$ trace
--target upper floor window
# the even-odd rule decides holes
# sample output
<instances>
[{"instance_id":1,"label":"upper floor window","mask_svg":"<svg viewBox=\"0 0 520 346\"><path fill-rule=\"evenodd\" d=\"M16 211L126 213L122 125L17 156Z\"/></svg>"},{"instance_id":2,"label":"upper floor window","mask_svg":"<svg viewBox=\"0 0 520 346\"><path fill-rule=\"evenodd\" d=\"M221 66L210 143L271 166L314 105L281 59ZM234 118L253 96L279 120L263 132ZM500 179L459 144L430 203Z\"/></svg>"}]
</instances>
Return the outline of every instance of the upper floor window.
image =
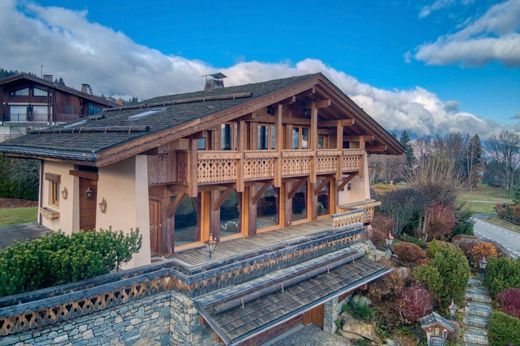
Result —
<instances>
[{"instance_id":1,"label":"upper floor window","mask_svg":"<svg viewBox=\"0 0 520 346\"><path fill-rule=\"evenodd\" d=\"M48 92L45 90L38 88L34 88L33 91L33 96L48 96Z\"/></svg>"},{"instance_id":2,"label":"upper floor window","mask_svg":"<svg viewBox=\"0 0 520 346\"><path fill-rule=\"evenodd\" d=\"M29 96L29 88L22 88L17 90L11 91L10 95L13 96Z\"/></svg>"},{"instance_id":3,"label":"upper floor window","mask_svg":"<svg viewBox=\"0 0 520 346\"><path fill-rule=\"evenodd\" d=\"M257 149L262 150L273 150L276 148L275 125L258 125L257 130L258 143L257 144Z\"/></svg>"},{"instance_id":4,"label":"upper floor window","mask_svg":"<svg viewBox=\"0 0 520 346\"><path fill-rule=\"evenodd\" d=\"M329 148L329 137L326 135L319 135L318 138L318 149L325 149Z\"/></svg>"},{"instance_id":5,"label":"upper floor window","mask_svg":"<svg viewBox=\"0 0 520 346\"><path fill-rule=\"evenodd\" d=\"M88 110L87 108L88 115L93 115L98 113L101 112L102 108L100 107L89 103L88 106Z\"/></svg>"},{"instance_id":6,"label":"upper floor window","mask_svg":"<svg viewBox=\"0 0 520 346\"><path fill-rule=\"evenodd\" d=\"M308 149L309 147L308 139L309 135L309 128L307 127L294 127L293 130L292 145L292 149Z\"/></svg>"},{"instance_id":7,"label":"upper floor window","mask_svg":"<svg viewBox=\"0 0 520 346\"><path fill-rule=\"evenodd\" d=\"M202 137L198 139L198 150L205 150L206 148L206 138L204 137Z\"/></svg>"},{"instance_id":8,"label":"upper floor window","mask_svg":"<svg viewBox=\"0 0 520 346\"><path fill-rule=\"evenodd\" d=\"M221 127L221 150L231 150L232 148L232 128L231 124L222 124Z\"/></svg>"}]
</instances>

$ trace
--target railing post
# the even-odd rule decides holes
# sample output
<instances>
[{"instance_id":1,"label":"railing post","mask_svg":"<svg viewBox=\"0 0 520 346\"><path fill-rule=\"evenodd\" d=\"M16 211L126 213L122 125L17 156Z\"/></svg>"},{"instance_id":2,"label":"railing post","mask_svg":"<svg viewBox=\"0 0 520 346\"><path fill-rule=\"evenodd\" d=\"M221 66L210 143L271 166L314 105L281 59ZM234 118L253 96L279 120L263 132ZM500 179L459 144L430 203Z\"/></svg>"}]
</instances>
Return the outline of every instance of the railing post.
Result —
<instances>
[{"instance_id":1,"label":"railing post","mask_svg":"<svg viewBox=\"0 0 520 346\"><path fill-rule=\"evenodd\" d=\"M362 135L360 138L359 145L361 151L363 152L361 156L360 162L359 173L359 177L363 179L364 179L365 171L365 159L366 155L365 146L365 139Z\"/></svg>"},{"instance_id":2,"label":"railing post","mask_svg":"<svg viewBox=\"0 0 520 346\"><path fill-rule=\"evenodd\" d=\"M318 109L317 105L314 100L311 104L311 117L310 140L310 148L314 153L311 160L311 167L310 180L311 185L316 183L316 173L317 169L316 164L317 139L317 125Z\"/></svg>"},{"instance_id":3,"label":"railing post","mask_svg":"<svg viewBox=\"0 0 520 346\"><path fill-rule=\"evenodd\" d=\"M277 158L276 157L275 165L274 186L280 188L282 181L282 159L281 155L284 144L283 141L283 125L282 121L283 115L283 105L279 104L277 110L276 120L275 127L275 134Z\"/></svg>"},{"instance_id":4,"label":"railing post","mask_svg":"<svg viewBox=\"0 0 520 346\"><path fill-rule=\"evenodd\" d=\"M188 162L188 177L187 175L189 189L189 193L191 197L197 197L198 193L197 169L198 153L198 140L190 137L189 139Z\"/></svg>"},{"instance_id":5,"label":"railing post","mask_svg":"<svg viewBox=\"0 0 520 346\"><path fill-rule=\"evenodd\" d=\"M244 192L244 156L246 132L245 121L240 120L238 124L238 151L240 155L237 167L237 179L236 192Z\"/></svg>"},{"instance_id":6,"label":"railing post","mask_svg":"<svg viewBox=\"0 0 520 346\"><path fill-rule=\"evenodd\" d=\"M337 133L336 137L337 141L336 145L336 149L339 150L339 155L337 159L337 165L336 178L337 180L341 180L343 171L342 168L343 146L343 127L342 120L338 120L337 123Z\"/></svg>"}]
</instances>

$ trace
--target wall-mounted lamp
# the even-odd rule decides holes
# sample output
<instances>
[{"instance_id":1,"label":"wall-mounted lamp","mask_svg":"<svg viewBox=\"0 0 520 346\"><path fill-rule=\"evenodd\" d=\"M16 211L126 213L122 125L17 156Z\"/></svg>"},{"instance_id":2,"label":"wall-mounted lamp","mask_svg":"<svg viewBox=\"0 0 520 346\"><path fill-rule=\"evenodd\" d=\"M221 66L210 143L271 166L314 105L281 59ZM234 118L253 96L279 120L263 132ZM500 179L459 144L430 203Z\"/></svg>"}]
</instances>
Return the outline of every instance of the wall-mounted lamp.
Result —
<instances>
[{"instance_id":1,"label":"wall-mounted lamp","mask_svg":"<svg viewBox=\"0 0 520 346\"><path fill-rule=\"evenodd\" d=\"M87 191L86 192L87 199L89 199L89 200L93 198L94 196L94 192L91 187L88 187Z\"/></svg>"},{"instance_id":2,"label":"wall-mounted lamp","mask_svg":"<svg viewBox=\"0 0 520 346\"><path fill-rule=\"evenodd\" d=\"M107 203L105 199L103 198L101 202L99 204L100 210L102 213L106 213L107 207Z\"/></svg>"},{"instance_id":3,"label":"wall-mounted lamp","mask_svg":"<svg viewBox=\"0 0 520 346\"><path fill-rule=\"evenodd\" d=\"M347 189L349 192L352 188L352 185L353 184L349 183L347 185Z\"/></svg>"},{"instance_id":4,"label":"wall-mounted lamp","mask_svg":"<svg viewBox=\"0 0 520 346\"><path fill-rule=\"evenodd\" d=\"M65 200L68 198L68 191L66 187L61 191L62 198Z\"/></svg>"}]
</instances>

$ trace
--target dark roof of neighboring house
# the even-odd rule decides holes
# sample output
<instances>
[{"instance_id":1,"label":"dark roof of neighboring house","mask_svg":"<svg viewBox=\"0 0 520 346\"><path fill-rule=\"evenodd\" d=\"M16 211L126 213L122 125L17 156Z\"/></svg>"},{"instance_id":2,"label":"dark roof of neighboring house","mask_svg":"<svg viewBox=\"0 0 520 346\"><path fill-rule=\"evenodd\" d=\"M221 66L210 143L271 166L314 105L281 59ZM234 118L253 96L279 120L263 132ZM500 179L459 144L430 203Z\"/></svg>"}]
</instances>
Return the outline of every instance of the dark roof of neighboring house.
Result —
<instances>
[{"instance_id":1,"label":"dark roof of neighboring house","mask_svg":"<svg viewBox=\"0 0 520 346\"><path fill-rule=\"evenodd\" d=\"M195 305L202 316L227 345L235 345L253 337L275 326L299 315L341 294L352 290L370 282L392 271L364 256L335 267L333 263L322 265L321 273L315 274L312 268L295 271L280 278L276 277L276 272L268 275L271 280L258 279L263 283L257 288L254 283L248 282L224 291L208 294L208 299L204 296L195 299Z\"/></svg>"},{"instance_id":2,"label":"dark roof of neighboring house","mask_svg":"<svg viewBox=\"0 0 520 346\"><path fill-rule=\"evenodd\" d=\"M13 75L0 80L0 85L4 85L12 82L24 79L50 87L61 91L81 97L108 107L114 106L114 103L102 97L82 92L78 90L53 81L38 77L34 75L26 73L18 73L20 74Z\"/></svg>"},{"instance_id":3,"label":"dark roof of neighboring house","mask_svg":"<svg viewBox=\"0 0 520 346\"><path fill-rule=\"evenodd\" d=\"M0 152L16 156L95 162L99 161L107 153L127 145L145 151L152 148L151 141L156 146L157 140L166 141L174 136L182 137L190 134L191 128L195 134L196 126L203 126L211 120L218 120L231 114L247 114L255 101L262 102L268 105L278 101L275 97L280 97L294 91L310 89L321 80L330 82L320 73L228 87L207 91L201 91L156 97L135 105L125 107L106 109L97 115L77 122L58 126L0 143ZM393 153L402 153L402 146L394 138L372 119L366 119L388 144ZM150 144L150 148L143 146L143 141ZM365 112L360 117L370 118ZM131 118L139 114L146 116ZM339 91L343 97L347 97ZM359 112L363 112L359 107Z\"/></svg>"}]
</instances>

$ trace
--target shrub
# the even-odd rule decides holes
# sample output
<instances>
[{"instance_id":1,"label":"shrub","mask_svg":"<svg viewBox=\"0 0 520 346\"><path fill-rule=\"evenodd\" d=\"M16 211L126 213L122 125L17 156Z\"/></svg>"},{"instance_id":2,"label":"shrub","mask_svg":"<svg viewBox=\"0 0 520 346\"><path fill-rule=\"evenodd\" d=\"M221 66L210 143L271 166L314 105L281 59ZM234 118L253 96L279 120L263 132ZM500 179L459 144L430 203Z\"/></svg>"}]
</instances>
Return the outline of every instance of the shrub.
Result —
<instances>
[{"instance_id":1,"label":"shrub","mask_svg":"<svg viewBox=\"0 0 520 346\"><path fill-rule=\"evenodd\" d=\"M375 310L369 306L368 305L358 304L353 304L349 303L351 304L344 304L343 307L343 311L348 313L352 315L355 319L366 321L373 321L375 318Z\"/></svg>"},{"instance_id":2,"label":"shrub","mask_svg":"<svg viewBox=\"0 0 520 346\"><path fill-rule=\"evenodd\" d=\"M517 318L520 318L520 288L508 288L503 290L497 294L497 299L500 310L504 312Z\"/></svg>"},{"instance_id":3,"label":"shrub","mask_svg":"<svg viewBox=\"0 0 520 346\"><path fill-rule=\"evenodd\" d=\"M455 211L456 217L456 223L452 233L454 236L459 235L474 235L474 222L472 219L473 215L474 214L463 205L459 205Z\"/></svg>"},{"instance_id":4,"label":"shrub","mask_svg":"<svg viewBox=\"0 0 520 346\"><path fill-rule=\"evenodd\" d=\"M478 268L480 260L484 257L488 259L491 257L498 257L499 253L496 246L492 243L488 242L476 242L469 250L469 254L467 254L468 259L471 264L476 268Z\"/></svg>"},{"instance_id":5,"label":"shrub","mask_svg":"<svg viewBox=\"0 0 520 346\"><path fill-rule=\"evenodd\" d=\"M418 319L432 312L433 309L432 298L431 294L425 288L418 285L414 285L407 288L403 291L402 298L402 314L409 322L414 323L418 321Z\"/></svg>"},{"instance_id":6,"label":"shrub","mask_svg":"<svg viewBox=\"0 0 520 346\"><path fill-rule=\"evenodd\" d=\"M10 295L77 281L108 273L119 268L121 264L129 261L134 253L138 252L141 246L141 237L137 230L126 235L121 232L113 232L109 230L99 230L101 231L81 232L68 236L61 233L53 233L36 240L24 243L17 243L0 251L0 296Z\"/></svg>"},{"instance_id":7,"label":"shrub","mask_svg":"<svg viewBox=\"0 0 520 346\"><path fill-rule=\"evenodd\" d=\"M378 229L377 228L373 228L369 234L369 238L377 249L382 250L386 249L385 248L385 241L387 237L387 235L386 235Z\"/></svg>"},{"instance_id":8,"label":"shrub","mask_svg":"<svg viewBox=\"0 0 520 346\"><path fill-rule=\"evenodd\" d=\"M500 312L494 312L491 317L489 323L488 332L489 344L493 346L515 345L514 346L520 345L520 321L519 319Z\"/></svg>"},{"instance_id":9,"label":"shrub","mask_svg":"<svg viewBox=\"0 0 520 346\"><path fill-rule=\"evenodd\" d=\"M374 217L372 223L372 231L370 234L370 239L373 243L378 249L385 249L385 241L391 231L392 233L393 224L392 219L384 215L377 213Z\"/></svg>"},{"instance_id":10,"label":"shrub","mask_svg":"<svg viewBox=\"0 0 520 346\"><path fill-rule=\"evenodd\" d=\"M427 257L426 253L423 249L416 245L411 243L405 242L399 242L393 249L395 254L398 258L404 265L409 266L414 266L425 263Z\"/></svg>"},{"instance_id":11,"label":"shrub","mask_svg":"<svg viewBox=\"0 0 520 346\"><path fill-rule=\"evenodd\" d=\"M434 205L434 206L427 208L425 212L425 228L424 226L426 240L441 239L445 239L451 234L456 222L455 214L454 210L450 207L439 205Z\"/></svg>"},{"instance_id":12,"label":"shrub","mask_svg":"<svg viewBox=\"0 0 520 346\"><path fill-rule=\"evenodd\" d=\"M480 240L474 237L465 237L457 236L452 239L452 243L453 243L459 247L468 258L470 257L470 251L474 245L479 244L477 243L481 242Z\"/></svg>"},{"instance_id":13,"label":"shrub","mask_svg":"<svg viewBox=\"0 0 520 346\"><path fill-rule=\"evenodd\" d=\"M399 236L404 229L407 228L413 227L414 221L418 220L418 217L422 212L424 204L424 199L422 194L417 189L411 188L405 188L392 191L384 195L382 199L382 203L380 208L382 212L392 220L393 227L392 228L392 232L395 237Z\"/></svg>"},{"instance_id":14,"label":"shrub","mask_svg":"<svg viewBox=\"0 0 520 346\"><path fill-rule=\"evenodd\" d=\"M485 282L492 296L494 296L499 292L507 288L516 288L520 287L520 259L515 260L504 257L500 257L496 258L490 258L488 262L486 273Z\"/></svg>"},{"instance_id":15,"label":"shrub","mask_svg":"<svg viewBox=\"0 0 520 346\"><path fill-rule=\"evenodd\" d=\"M416 279L425 285L434 297L436 303L440 309L445 312L452 299L461 307L464 303L464 294L469 277L470 270L468 262L462 251L452 244L439 241L431 241L428 247L428 254L431 260L429 264L420 266L414 269L413 274Z\"/></svg>"},{"instance_id":16,"label":"shrub","mask_svg":"<svg viewBox=\"0 0 520 346\"><path fill-rule=\"evenodd\" d=\"M400 297L400 295L405 285L404 279L395 271L394 271L389 274L378 280L370 285L368 291L368 295L372 302L376 304L385 301Z\"/></svg>"},{"instance_id":17,"label":"shrub","mask_svg":"<svg viewBox=\"0 0 520 346\"><path fill-rule=\"evenodd\" d=\"M38 200L39 173L39 163L37 160L13 159L7 158L0 154L0 197L25 199L30 200Z\"/></svg>"}]
</instances>

